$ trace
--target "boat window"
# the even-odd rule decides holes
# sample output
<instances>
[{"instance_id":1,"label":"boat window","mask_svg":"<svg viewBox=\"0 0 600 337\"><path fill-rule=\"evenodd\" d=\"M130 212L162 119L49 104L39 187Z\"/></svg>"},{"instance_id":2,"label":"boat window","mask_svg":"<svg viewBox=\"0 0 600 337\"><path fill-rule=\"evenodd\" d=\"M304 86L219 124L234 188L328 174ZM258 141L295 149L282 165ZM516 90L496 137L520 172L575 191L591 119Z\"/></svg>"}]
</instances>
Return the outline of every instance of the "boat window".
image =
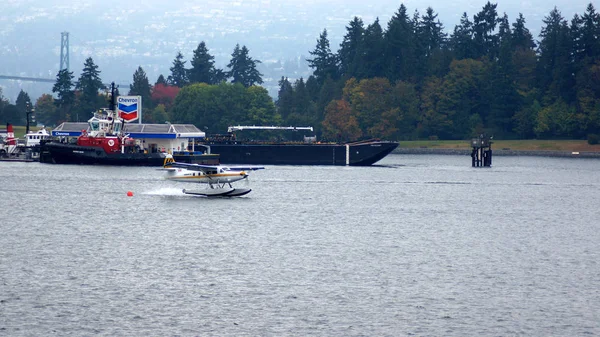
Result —
<instances>
[{"instance_id":1,"label":"boat window","mask_svg":"<svg viewBox=\"0 0 600 337\"><path fill-rule=\"evenodd\" d=\"M91 131L98 131L99 129L99 125L98 121L93 121L90 123Z\"/></svg>"}]
</instances>

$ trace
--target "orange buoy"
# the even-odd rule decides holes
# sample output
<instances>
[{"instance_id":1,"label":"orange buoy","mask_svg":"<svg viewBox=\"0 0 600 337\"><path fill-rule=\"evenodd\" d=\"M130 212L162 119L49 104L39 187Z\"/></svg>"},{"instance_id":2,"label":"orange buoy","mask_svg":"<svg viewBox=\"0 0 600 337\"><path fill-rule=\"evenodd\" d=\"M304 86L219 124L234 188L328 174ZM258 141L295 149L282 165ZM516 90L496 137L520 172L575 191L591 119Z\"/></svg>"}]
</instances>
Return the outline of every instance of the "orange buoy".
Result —
<instances>
[{"instance_id":1,"label":"orange buoy","mask_svg":"<svg viewBox=\"0 0 600 337\"><path fill-rule=\"evenodd\" d=\"M132 191L128 191L127 194L128 197L132 197L133 196L133 192Z\"/></svg>"}]
</instances>

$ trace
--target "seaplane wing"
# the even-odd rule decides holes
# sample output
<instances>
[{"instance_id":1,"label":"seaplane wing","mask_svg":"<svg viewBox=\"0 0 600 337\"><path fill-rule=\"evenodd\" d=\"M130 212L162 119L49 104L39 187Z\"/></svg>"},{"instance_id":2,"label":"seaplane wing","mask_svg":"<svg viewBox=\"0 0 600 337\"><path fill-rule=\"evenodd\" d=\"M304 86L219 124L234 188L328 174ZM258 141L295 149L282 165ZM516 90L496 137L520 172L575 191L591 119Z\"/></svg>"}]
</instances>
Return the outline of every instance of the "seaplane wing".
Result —
<instances>
[{"instance_id":1,"label":"seaplane wing","mask_svg":"<svg viewBox=\"0 0 600 337\"><path fill-rule=\"evenodd\" d=\"M265 168L261 166L229 166L211 165L195 164L175 162L169 162L164 165L166 169L175 168L182 168L193 171L207 172L212 171L220 171L221 169L225 171L251 171L263 169Z\"/></svg>"}]
</instances>

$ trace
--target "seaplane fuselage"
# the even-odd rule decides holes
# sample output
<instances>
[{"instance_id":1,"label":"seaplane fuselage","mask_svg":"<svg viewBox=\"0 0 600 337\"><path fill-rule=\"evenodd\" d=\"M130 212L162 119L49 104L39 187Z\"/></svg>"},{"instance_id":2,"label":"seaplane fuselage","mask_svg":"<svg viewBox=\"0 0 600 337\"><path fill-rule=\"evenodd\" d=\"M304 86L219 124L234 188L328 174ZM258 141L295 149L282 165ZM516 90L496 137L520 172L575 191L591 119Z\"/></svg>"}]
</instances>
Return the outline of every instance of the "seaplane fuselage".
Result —
<instances>
[{"instance_id":1,"label":"seaplane fuselage","mask_svg":"<svg viewBox=\"0 0 600 337\"><path fill-rule=\"evenodd\" d=\"M231 183L248 178L248 175L245 171L232 171L223 166L216 166L213 168L207 169L203 171L191 170L184 168L175 168L167 172L166 180L169 180L183 182L190 182L212 184L219 185L217 184Z\"/></svg>"}]
</instances>

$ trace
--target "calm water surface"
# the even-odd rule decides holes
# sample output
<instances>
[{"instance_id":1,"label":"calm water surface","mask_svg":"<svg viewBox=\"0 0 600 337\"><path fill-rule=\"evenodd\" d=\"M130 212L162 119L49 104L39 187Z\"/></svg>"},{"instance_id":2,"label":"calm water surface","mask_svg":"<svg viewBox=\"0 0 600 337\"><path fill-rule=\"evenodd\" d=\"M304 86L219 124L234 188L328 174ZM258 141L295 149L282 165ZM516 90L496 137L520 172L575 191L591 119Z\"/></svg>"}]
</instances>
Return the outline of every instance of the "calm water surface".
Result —
<instances>
[{"instance_id":1,"label":"calm water surface","mask_svg":"<svg viewBox=\"0 0 600 337\"><path fill-rule=\"evenodd\" d=\"M180 190L191 186L162 180L162 173L152 168L101 167L0 162L0 336L86 335L219 336L504 336L575 336L600 334L600 160L523 157L495 157L493 168L470 168L470 157L390 155L374 167L326 167L270 166L251 175L249 186L254 190L244 198L212 199L183 195Z\"/></svg>"}]
</instances>

